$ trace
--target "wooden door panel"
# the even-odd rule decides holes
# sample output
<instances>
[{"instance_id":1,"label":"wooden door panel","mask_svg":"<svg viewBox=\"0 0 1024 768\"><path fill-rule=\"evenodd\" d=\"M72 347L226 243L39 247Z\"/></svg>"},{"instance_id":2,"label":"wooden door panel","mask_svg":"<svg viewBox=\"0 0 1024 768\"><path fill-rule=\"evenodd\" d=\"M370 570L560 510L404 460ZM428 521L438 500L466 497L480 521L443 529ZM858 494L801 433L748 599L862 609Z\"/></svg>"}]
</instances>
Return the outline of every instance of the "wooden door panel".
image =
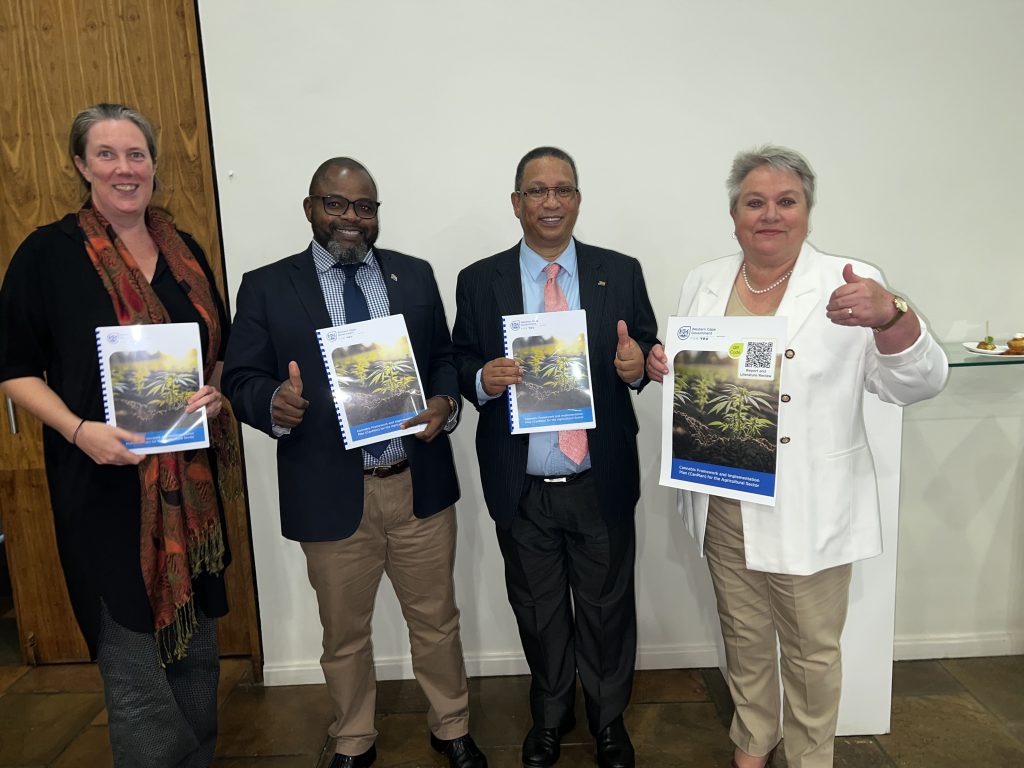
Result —
<instances>
[{"instance_id":1,"label":"wooden door panel","mask_svg":"<svg viewBox=\"0 0 1024 768\"><path fill-rule=\"evenodd\" d=\"M88 648L74 620L60 564L56 556L56 543L45 473L42 469L26 470L0 470L0 498L3 502L5 541L9 569L12 575L15 608L23 657L29 664L41 661L76 661L88 658ZM41 552L51 554L40 561L28 559ZM48 503L44 508L38 505L42 498ZM25 605L25 600L31 600L33 605Z\"/></svg>"},{"instance_id":2,"label":"wooden door panel","mask_svg":"<svg viewBox=\"0 0 1024 768\"><path fill-rule=\"evenodd\" d=\"M15 409L15 423L16 433L12 433L5 407L3 418L4 425L0 430L0 456L2 456L2 468L6 470L35 469L44 469L42 450L42 426L39 421L21 409ZM0 496L0 509L2 509L4 497Z\"/></svg>"},{"instance_id":3,"label":"wooden door panel","mask_svg":"<svg viewBox=\"0 0 1024 768\"><path fill-rule=\"evenodd\" d=\"M158 142L157 174L159 189L154 201L172 212L179 227L193 234L205 250L222 296L225 288L213 172L194 0L16 0L0 5L0 144L0 278L18 245L33 229L78 208L85 197L67 152L67 134L72 118L83 107L102 101L118 101L134 106L153 120ZM18 409L19 435L0 427L0 465L3 469L0 502L19 624L36 636L35 661L85 659L85 649L69 608L54 595L65 590L56 553L52 519L43 471L40 425L31 416ZM233 562L226 575L231 613L219 624L223 654L253 655L259 665L259 642L246 501L242 492L224 505ZM241 466L233 468L233 480L241 490Z\"/></svg>"},{"instance_id":4,"label":"wooden door panel","mask_svg":"<svg viewBox=\"0 0 1024 768\"><path fill-rule=\"evenodd\" d=\"M238 454L239 465L228 468L228 482L222 484L227 490L222 496L228 540L232 555L232 564L227 568L225 578L229 603L229 614L218 623L218 638L222 655L252 655L256 661L255 672L258 679L262 679L262 671L255 592L255 581L252 569L252 553L247 504L243 480L242 455ZM240 446L241 442L240 434L235 435ZM231 408L225 400L225 408Z\"/></svg>"}]
</instances>

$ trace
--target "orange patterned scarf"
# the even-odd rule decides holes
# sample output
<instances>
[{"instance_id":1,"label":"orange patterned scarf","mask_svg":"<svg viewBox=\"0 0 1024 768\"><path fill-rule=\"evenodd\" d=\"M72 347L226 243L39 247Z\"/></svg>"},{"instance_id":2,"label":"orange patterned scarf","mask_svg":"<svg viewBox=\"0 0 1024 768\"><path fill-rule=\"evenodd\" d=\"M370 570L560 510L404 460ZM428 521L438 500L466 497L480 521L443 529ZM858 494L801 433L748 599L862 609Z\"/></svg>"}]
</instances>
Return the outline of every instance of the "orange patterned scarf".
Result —
<instances>
[{"instance_id":1,"label":"orange patterned scarf","mask_svg":"<svg viewBox=\"0 0 1024 768\"><path fill-rule=\"evenodd\" d=\"M224 539L213 477L206 450L147 455L138 466L141 491L141 529L140 556L142 572L154 617L156 637L162 660L167 663L184 657L197 624L191 579L204 571L213 574L223 571ZM119 325L171 322L166 310L121 239L98 211L87 206L78 212L78 223L86 237L86 249L112 301ZM173 225L167 212L151 207L146 212L147 227L176 281L191 286L188 295L209 330L209 342L204 359L204 375L207 382L213 373L221 340L220 320L206 275ZM215 437L231 432L227 424L210 425ZM223 409L215 421L225 421L230 418Z\"/></svg>"}]
</instances>

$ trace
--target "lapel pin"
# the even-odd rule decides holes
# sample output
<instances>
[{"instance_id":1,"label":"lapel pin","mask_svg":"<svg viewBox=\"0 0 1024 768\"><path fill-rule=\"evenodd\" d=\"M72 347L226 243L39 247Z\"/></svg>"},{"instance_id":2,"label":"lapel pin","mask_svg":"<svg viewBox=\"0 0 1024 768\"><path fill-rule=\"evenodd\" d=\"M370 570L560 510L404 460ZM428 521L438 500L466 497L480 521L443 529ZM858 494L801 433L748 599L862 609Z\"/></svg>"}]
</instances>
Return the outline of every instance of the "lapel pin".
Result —
<instances>
[{"instance_id":1,"label":"lapel pin","mask_svg":"<svg viewBox=\"0 0 1024 768\"><path fill-rule=\"evenodd\" d=\"M391 279L396 282L398 281L398 277L393 273L390 274L390 279Z\"/></svg>"},{"instance_id":2,"label":"lapel pin","mask_svg":"<svg viewBox=\"0 0 1024 768\"><path fill-rule=\"evenodd\" d=\"M605 287L606 285L606 281L602 280L599 280L597 284L600 287Z\"/></svg>"}]
</instances>

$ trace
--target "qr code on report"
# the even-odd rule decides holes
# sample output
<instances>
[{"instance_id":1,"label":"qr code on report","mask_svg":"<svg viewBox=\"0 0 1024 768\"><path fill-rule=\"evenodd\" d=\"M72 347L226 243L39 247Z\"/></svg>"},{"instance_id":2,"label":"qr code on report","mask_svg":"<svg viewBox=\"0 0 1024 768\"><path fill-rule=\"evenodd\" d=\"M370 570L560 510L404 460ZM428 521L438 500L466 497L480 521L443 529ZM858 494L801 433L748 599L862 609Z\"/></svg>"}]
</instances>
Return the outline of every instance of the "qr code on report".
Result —
<instances>
[{"instance_id":1,"label":"qr code on report","mask_svg":"<svg viewBox=\"0 0 1024 768\"><path fill-rule=\"evenodd\" d=\"M745 345L738 372L738 378L770 380L774 378L775 340L745 340Z\"/></svg>"}]
</instances>

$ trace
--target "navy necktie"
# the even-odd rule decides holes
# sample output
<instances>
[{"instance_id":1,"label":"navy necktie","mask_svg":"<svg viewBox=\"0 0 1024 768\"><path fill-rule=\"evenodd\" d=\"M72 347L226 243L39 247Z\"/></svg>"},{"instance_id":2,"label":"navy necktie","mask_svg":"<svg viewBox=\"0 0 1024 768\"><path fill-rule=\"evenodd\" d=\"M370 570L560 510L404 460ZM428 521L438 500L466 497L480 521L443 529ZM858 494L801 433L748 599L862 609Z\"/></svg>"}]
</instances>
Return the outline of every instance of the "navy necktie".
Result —
<instances>
[{"instance_id":1,"label":"navy necktie","mask_svg":"<svg viewBox=\"0 0 1024 768\"><path fill-rule=\"evenodd\" d=\"M363 292L356 282L356 272L362 266L362 262L353 264L336 264L345 274L345 280L343 288L343 299L346 323L352 323L371 319L367 302Z\"/></svg>"},{"instance_id":2,"label":"navy necktie","mask_svg":"<svg viewBox=\"0 0 1024 768\"><path fill-rule=\"evenodd\" d=\"M362 262L353 264L335 264L345 272L345 280L343 288L343 299L346 324L363 321L371 319L367 302L363 292L356 282L356 272L362 266ZM376 459L380 459L389 444L389 439L379 442L363 446L363 450L369 453Z\"/></svg>"}]
</instances>

